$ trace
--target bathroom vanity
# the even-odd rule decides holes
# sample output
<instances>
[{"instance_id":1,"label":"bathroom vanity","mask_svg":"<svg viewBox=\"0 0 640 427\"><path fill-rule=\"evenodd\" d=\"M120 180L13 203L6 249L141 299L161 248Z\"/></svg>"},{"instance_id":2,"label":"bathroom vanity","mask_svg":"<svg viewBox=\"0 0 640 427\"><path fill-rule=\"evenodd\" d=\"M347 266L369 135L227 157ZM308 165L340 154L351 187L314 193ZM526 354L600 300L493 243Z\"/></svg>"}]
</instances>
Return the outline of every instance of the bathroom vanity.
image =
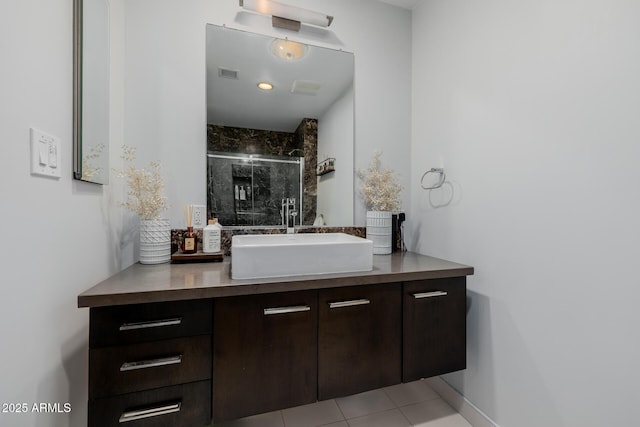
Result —
<instances>
[{"instance_id":1,"label":"bathroom vanity","mask_svg":"<svg viewBox=\"0 0 640 427\"><path fill-rule=\"evenodd\" d=\"M325 274L265 279L231 280L229 258L221 263L146 265L135 264L78 296L78 307L90 307L88 426L204 426L213 421L222 421L314 402L459 370L466 368L466 276L474 273L472 267L413 253L396 253L391 255L374 256L374 270L367 272Z\"/></svg>"}]
</instances>

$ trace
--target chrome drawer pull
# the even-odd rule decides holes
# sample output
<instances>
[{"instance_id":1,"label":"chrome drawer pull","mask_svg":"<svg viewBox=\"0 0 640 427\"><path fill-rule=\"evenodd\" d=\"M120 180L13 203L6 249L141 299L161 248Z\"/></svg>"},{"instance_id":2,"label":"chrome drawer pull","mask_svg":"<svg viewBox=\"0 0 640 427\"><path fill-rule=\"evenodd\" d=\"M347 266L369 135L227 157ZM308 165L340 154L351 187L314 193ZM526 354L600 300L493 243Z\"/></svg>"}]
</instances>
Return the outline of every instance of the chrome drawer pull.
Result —
<instances>
[{"instance_id":1,"label":"chrome drawer pull","mask_svg":"<svg viewBox=\"0 0 640 427\"><path fill-rule=\"evenodd\" d=\"M444 291L433 291L431 292L417 293L413 295L415 299L429 298L442 296L446 296L448 293Z\"/></svg>"},{"instance_id":2,"label":"chrome drawer pull","mask_svg":"<svg viewBox=\"0 0 640 427\"><path fill-rule=\"evenodd\" d=\"M123 423L163 415L180 412L181 408L181 402L180 402L157 407L131 411L123 413L119 419L119 423Z\"/></svg>"},{"instance_id":3,"label":"chrome drawer pull","mask_svg":"<svg viewBox=\"0 0 640 427\"><path fill-rule=\"evenodd\" d=\"M334 302L329 303L329 309L348 307L352 306L356 306L370 304L370 300L366 299L357 299L355 300L350 300L346 301Z\"/></svg>"},{"instance_id":4,"label":"chrome drawer pull","mask_svg":"<svg viewBox=\"0 0 640 427\"><path fill-rule=\"evenodd\" d=\"M286 307L264 308L264 315L271 315L284 314L300 312L310 311L312 307L308 306L291 306L290 307Z\"/></svg>"},{"instance_id":5,"label":"chrome drawer pull","mask_svg":"<svg viewBox=\"0 0 640 427\"><path fill-rule=\"evenodd\" d=\"M124 331L142 329L160 327L169 326L180 325L182 321L182 318L172 318L170 319L161 320L157 321L152 321L129 323L125 323L120 326L119 330Z\"/></svg>"},{"instance_id":6,"label":"chrome drawer pull","mask_svg":"<svg viewBox=\"0 0 640 427\"><path fill-rule=\"evenodd\" d=\"M132 362L127 362L123 363L119 370L122 372L164 366L176 364L180 364L182 361L182 355L173 356L171 357L161 358Z\"/></svg>"}]
</instances>

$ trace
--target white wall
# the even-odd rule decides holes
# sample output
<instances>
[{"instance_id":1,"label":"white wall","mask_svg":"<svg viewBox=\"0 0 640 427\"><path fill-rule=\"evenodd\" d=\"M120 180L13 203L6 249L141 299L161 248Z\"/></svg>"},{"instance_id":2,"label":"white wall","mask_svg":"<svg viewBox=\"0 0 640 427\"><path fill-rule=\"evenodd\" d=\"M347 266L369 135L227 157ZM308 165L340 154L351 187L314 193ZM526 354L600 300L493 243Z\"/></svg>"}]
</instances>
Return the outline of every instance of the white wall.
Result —
<instances>
[{"instance_id":1,"label":"white wall","mask_svg":"<svg viewBox=\"0 0 640 427\"><path fill-rule=\"evenodd\" d=\"M77 308L77 295L122 267L119 263L118 211L113 212L107 187L72 181L72 2L67 0L24 0L1 3L0 10L0 139L2 145L0 159L0 223L2 227L2 243L0 247L1 295L0 302L0 403L26 403L30 413L16 414L0 413L0 426L86 426L88 322L88 310ZM29 127L34 127L61 138L62 177L58 180L30 176L29 163ZM72 412L68 414L31 413L31 404L40 403L71 403Z\"/></svg>"},{"instance_id":2,"label":"white wall","mask_svg":"<svg viewBox=\"0 0 640 427\"><path fill-rule=\"evenodd\" d=\"M126 144L139 147L140 160L160 159L167 176L167 194L172 207L167 214L173 227L183 227L182 205L190 203L206 204L206 169L205 24L210 23L270 35L290 38L321 46L344 49L355 53L355 100L356 168L366 167L373 152L378 149L385 151L385 165L399 171L405 169L410 149L410 57L411 19L409 11L376 2L364 0L340 1L291 0L287 3L335 15L335 19L328 31L309 29L297 33L271 28L271 18L246 12L239 8L237 0L194 0L187 2L175 0L131 0L126 2L125 106L124 138ZM357 223L364 224L364 214L361 207L356 213ZM410 193L406 190L404 197L408 207ZM409 175L405 174L403 178L407 188Z\"/></svg>"},{"instance_id":3,"label":"white wall","mask_svg":"<svg viewBox=\"0 0 640 427\"><path fill-rule=\"evenodd\" d=\"M353 223L354 207L354 193L353 189L354 175L353 167L354 161L354 151L352 143L354 136L353 113L354 115L353 86L342 97L332 104L319 119L318 134L318 158L319 162L331 157L336 159L335 171L321 176L317 178L317 214L322 214L326 225L344 225ZM314 167L314 165L306 165L306 167ZM345 183L352 183L346 186Z\"/></svg>"},{"instance_id":4,"label":"white wall","mask_svg":"<svg viewBox=\"0 0 640 427\"><path fill-rule=\"evenodd\" d=\"M640 192L638 188L638 160L640 156L640 49L639 2L619 0L556 1L538 0L476 2L424 0L413 13L412 204L409 219L411 247L421 252L473 265L477 274L469 278L468 369L444 378L502 427L577 426L624 426L638 424L635 409L638 398L640 343L638 337L640 286L636 269L640 236ZM420 176L427 168L444 166L452 186L431 194L434 205L447 200L453 187L453 203L437 209L429 204L429 194L418 187Z\"/></svg>"}]
</instances>

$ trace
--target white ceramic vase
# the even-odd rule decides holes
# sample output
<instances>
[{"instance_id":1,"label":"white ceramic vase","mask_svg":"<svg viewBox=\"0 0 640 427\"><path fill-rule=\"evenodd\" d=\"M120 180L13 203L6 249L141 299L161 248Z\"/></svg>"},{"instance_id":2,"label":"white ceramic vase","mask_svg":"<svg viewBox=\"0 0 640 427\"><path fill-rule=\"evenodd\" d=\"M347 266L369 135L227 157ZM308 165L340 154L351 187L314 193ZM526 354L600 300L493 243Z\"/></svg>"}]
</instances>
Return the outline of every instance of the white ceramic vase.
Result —
<instances>
[{"instance_id":1,"label":"white ceramic vase","mask_svg":"<svg viewBox=\"0 0 640 427\"><path fill-rule=\"evenodd\" d=\"M140 239L139 262L142 264L157 264L169 262L171 257L171 232L170 225L168 220L140 220Z\"/></svg>"},{"instance_id":2,"label":"white ceramic vase","mask_svg":"<svg viewBox=\"0 0 640 427\"><path fill-rule=\"evenodd\" d=\"M373 254L390 254L392 251L392 211L367 211L366 216L366 238L373 242Z\"/></svg>"}]
</instances>

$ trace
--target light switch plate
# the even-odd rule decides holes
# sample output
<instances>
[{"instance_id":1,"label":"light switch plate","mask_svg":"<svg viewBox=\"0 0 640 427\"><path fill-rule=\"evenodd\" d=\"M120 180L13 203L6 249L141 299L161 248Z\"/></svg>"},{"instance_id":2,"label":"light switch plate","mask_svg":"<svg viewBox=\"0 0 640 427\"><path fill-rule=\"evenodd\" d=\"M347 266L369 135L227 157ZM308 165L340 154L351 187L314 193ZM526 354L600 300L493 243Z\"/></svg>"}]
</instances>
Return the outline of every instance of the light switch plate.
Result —
<instances>
[{"instance_id":1,"label":"light switch plate","mask_svg":"<svg viewBox=\"0 0 640 427\"><path fill-rule=\"evenodd\" d=\"M206 207L202 205L191 205L192 209L192 224L193 228L200 229L204 228L206 225Z\"/></svg>"},{"instance_id":2,"label":"light switch plate","mask_svg":"<svg viewBox=\"0 0 640 427\"><path fill-rule=\"evenodd\" d=\"M59 179L61 176L61 142L59 138L45 133L31 127L30 132L31 160L31 174Z\"/></svg>"}]
</instances>

